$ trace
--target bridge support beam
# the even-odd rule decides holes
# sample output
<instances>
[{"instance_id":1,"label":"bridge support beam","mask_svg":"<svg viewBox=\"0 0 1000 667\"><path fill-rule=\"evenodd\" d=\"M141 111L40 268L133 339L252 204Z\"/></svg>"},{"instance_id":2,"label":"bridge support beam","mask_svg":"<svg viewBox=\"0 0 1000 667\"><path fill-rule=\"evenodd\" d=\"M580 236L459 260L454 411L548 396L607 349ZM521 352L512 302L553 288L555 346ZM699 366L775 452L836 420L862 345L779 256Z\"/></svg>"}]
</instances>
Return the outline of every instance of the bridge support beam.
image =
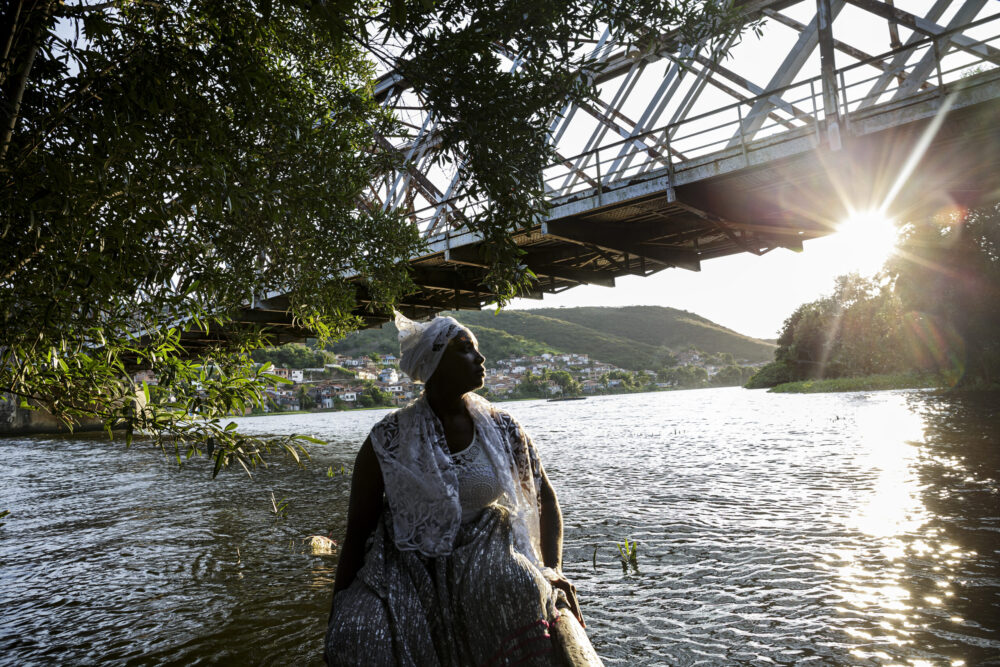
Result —
<instances>
[{"instance_id":1,"label":"bridge support beam","mask_svg":"<svg viewBox=\"0 0 1000 667\"><path fill-rule=\"evenodd\" d=\"M824 106L824 118L826 127L828 143L831 150L837 151L841 149L840 126L840 115L837 100L837 89L834 40L832 31L832 27L834 15L831 7L830 0L817 0L817 24L821 66L822 89Z\"/></svg>"},{"instance_id":2,"label":"bridge support beam","mask_svg":"<svg viewBox=\"0 0 1000 667\"><path fill-rule=\"evenodd\" d=\"M615 252L641 257L670 266L696 271L700 271L700 261L697 253L692 250L649 245L647 241L655 237L655 233L651 234L644 224L631 224L621 225L570 220L552 220L542 224L542 235L582 245L591 245Z\"/></svg>"}]
</instances>

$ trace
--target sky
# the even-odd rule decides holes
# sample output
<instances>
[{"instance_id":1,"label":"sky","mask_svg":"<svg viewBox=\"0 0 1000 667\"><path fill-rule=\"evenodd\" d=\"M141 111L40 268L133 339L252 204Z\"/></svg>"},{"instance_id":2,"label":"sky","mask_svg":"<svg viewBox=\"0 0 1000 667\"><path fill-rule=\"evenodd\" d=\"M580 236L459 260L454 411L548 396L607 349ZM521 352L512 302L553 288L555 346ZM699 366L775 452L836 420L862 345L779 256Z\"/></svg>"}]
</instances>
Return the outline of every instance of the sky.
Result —
<instances>
[{"instance_id":1,"label":"sky","mask_svg":"<svg viewBox=\"0 0 1000 667\"><path fill-rule=\"evenodd\" d=\"M835 277L855 270L868 276L877 271L890 252L895 238L891 221L870 218L847 221L841 231L822 238L805 241L801 253L779 248L761 256L746 253L705 261L700 272L677 269L668 269L649 277L628 276L616 279L616 287L579 286L556 295L545 295L543 300L516 299L509 307L513 309L552 307L655 305L690 311L740 333L759 338L776 338L785 319L800 305L833 291ZM866 244L858 244L858 236L873 231ZM858 251L867 246L871 251Z\"/></svg>"}]
</instances>

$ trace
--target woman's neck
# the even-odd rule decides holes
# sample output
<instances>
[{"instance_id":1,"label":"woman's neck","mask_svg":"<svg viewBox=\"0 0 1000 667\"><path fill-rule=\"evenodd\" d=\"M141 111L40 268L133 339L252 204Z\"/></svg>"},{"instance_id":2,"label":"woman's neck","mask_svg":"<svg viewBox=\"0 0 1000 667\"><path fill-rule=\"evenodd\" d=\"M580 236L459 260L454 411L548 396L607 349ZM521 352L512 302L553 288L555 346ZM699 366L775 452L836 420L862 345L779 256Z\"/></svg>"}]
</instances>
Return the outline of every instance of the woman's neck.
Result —
<instances>
[{"instance_id":1,"label":"woman's neck","mask_svg":"<svg viewBox=\"0 0 1000 667\"><path fill-rule=\"evenodd\" d=\"M435 385L425 386L425 393L428 403L435 414L443 421L449 417L467 414L464 398L464 393L458 394L440 389Z\"/></svg>"}]
</instances>

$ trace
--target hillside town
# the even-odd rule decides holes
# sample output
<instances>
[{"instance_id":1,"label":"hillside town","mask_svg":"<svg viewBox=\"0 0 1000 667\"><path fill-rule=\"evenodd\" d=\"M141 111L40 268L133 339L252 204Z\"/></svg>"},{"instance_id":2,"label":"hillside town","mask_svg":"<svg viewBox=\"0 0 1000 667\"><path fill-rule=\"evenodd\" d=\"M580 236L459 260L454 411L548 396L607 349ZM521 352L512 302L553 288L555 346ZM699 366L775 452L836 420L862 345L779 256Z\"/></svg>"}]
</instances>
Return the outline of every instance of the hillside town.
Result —
<instances>
[{"instance_id":1,"label":"hillside town","mask_svg":"<svg viewBox=\"0 0 1000 667\"><path fill-rule=\"evenodd\" d=\"M540 398L673 389L682 387L741 384L756 365L736 365L731 355L708 355L692 350L676 354L678 366L664 371L647 370L635 372L592 359L586 354L548 354L512 357L488 363L482 393L491 399ZM268 404L262 412L281 412L305 410L327 410L404 405L419 395L422 387L400 371L396 355L336 356L335 361L316 368L294 368L274 367L269 372L288 381L268 391Z\"/></svg>"}]
</instances>

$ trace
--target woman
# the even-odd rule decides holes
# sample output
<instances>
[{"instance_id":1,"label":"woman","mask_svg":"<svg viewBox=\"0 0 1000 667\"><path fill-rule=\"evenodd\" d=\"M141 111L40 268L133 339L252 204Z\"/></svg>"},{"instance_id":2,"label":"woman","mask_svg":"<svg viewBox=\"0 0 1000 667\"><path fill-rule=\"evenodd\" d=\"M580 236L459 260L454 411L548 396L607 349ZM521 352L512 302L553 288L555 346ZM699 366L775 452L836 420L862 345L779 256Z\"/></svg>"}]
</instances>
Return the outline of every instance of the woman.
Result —
<instances>
[{"instance_id":1,"label":"woman","mask_svg":"<svg viewBox=\"0 0 1000 667\"><path fill-rule=\"evenodd\" d=\"M452 318L436 318L424 326L397 314L403 372L426 386L422 395L410 405L387 416L374 427L359 452L353 474L347 529L337 570L325 654L329 665L523 665L601 664L581 628L582 621L574 588L561 574L562 520L557 499L529 438L513 418L472 392L483 385L485 372L475 336Z\"/></svg>"}]
</instances>

